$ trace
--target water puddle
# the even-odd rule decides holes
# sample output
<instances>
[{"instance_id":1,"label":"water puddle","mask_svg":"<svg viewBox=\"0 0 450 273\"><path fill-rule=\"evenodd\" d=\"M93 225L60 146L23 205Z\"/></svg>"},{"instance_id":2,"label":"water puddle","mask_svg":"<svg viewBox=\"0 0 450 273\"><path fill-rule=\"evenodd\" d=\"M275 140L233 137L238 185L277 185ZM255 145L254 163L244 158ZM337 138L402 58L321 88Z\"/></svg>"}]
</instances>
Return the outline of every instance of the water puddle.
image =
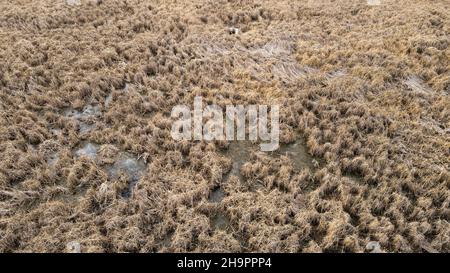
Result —
<instances>
[{"instance_id":1,"label":"water puddle","mask_svg":"<svg viewBox=\"0 0 450 273\"><path fill-rule=\"evenodd\" d=\"M231 175L235 175L243 182L244 178L240 173L241 168L246 162L250 161L252 152L255 148L254 144L247 140L242 141L236 141L230 142L228 149L224 151L223 155L228 158L232 160L232 167L230 171L225 175L225 181L227 181Z\"/></svg>"},{"instance_id":2,"label":"water puddle","mask_svg":"<svg viewBox=\"0 0 450 273\"><path fill-rule=\"evenodd\" d=\"M126 152L122 152L118 154L116 161L114 159L110 162L113 164L107 164L100 162L96 162L102 165L104 164L106 165L106 171L110 178L116 179L122 174L126 174L128 179L128 185L126 190L122 193L122 197L129 198L131 195L132 190L143 174L147 167L144 160L136 158L135 156ZM83 142L73 153L78 157L84 156L96 161L101 148L97 144L90 142ZM58 161L58 157L57 156L54 160Z\"/></svg>"},{"instance_id":3,"label":"water puddle","mask_svg":"<svg viewBox=\"0 0 450 273\"><path fill-rule=\"evenodd\" d=\"M67 252L70 253L81 253L81 246L79 242L77 241L73 241L69 242L66 246Z\"/></svg>"},{"instance_id":4,"label":"water puddle","mask_svg":"<svg viewBox=\"0 0 450 273\"><path fill-rule=\"evenodd\" d=\"M94 129L95 127L95 119L100 117L101 115L100 107L99 106L87 105L88 106L84 107L82 111L80 111L73 109L69 109L64 112L64 116L75 120L78 121L79 127L79 132L82 134L86 133Z\"/></svg>"},{"instance_id":5,"label":"water puddle","mask_svg":"<svg viewBox=\"0 0 450 273\"><path fill-rule=\"evenodd\" d=\"M228 217L225 214L221 213L216 213L211 217L211 221L210 219L213 229L214 230L227 230L230 226L230 221Z\"/></svg>"},{"instance_id":6,"label":"water puddle","mask_svg":"<svg viewBox=\"0 0 450 273\"><path fill-rule=\"evenodd\" d=\"M88 132L94 129L95 128L95 124L87 124L83 122L82 123L81 121L79 130L81 134L87 133Z\"/></svg>"},{"instance_id":7,"label":"water puddle","mask_svg":"<svg viewBox=\"0 0 450 273\"><path fill-rule=\"evenodd\" d=\"M146 169L146 165L144 161L135 157L131 154L125 152L120 154L116 162L107 168L108 173L112 178L116 178L123 172L128 175L128 186L126 190L122 194L123 197L128 198L131 196L132 191L134 187L137 183Z\"/></svg>"},{"instance_id":8,"label":"water puddle","mask_svg":"<svg viewBox=\"0 0 450 273\"><path fill-rule=\"evenodd\" d=\"M68 117L77 119L81 119L91 117L99 117L101 114L99 106L86 105L88 106L84 107L82 111L80 111L73 109L69 109L64 112L65 116Z\"/></svg>"},{"instance_id":9,"label":"water puddle","mask_svg":"<svg viewBox=\"0 0 450 273\"><path fill-rule=\"evenodd\" d=\"M231 169L224 177L225 184L229 179L231 175L237 176L241 182L244 178L240 173L240 169L246 162L250 161L251 156L254 146L250 141L234 141L229 143L228 149L222 152L222 155L232 160L232 165ZM210 219L213 230L225 230L229 229L230 225L230 221L227 215L220 211L212 215ZM213 190L210 194L208 201L212 203L220 203L226 195L222 187L219 186Z\"/></svg>"},{"instance_id":10,"label":"water puddle","mask_svg":"<svg viewBox=\"0 0 450 273\"><path fill-rule=\"evenodd\" d=\"M241 182L245 179L240 172L242 165L249 161L250 161L251 155L254 145L249 141L234 141L229 143L228 149L222 152L222 155L232 160L232 165L231 169L224 177L224 182L226 183L232 175L237 176ZM212 191L209 197L209 201L215 203L219 203L224 198L225 194L224 190L219 186Z\"/></svg>"},{"instance_id":11,"label":"water puddle","mask_svg":"<svg viewBox=\"0 0 450 273\"><path fill-rule=\"evenodd\" d=\"M234 141L229 144L228 150L223 151L222 155L232 160L232 168L224 177L224 184L228 181L231 175L237 176L241 182L244 181L244 177L241 175L240 170L243 165L251 160L252 152L258 150L258 146L248 141ZM275 156L287 155L291 160L295 171L298 171L305 168L313 169L318 167L320 163L319 159L316 159L308 153L305 141L302 138L293 143L281 146L278 150L274 152ZM227 230L230 226L230 221L226 214L222 212L217 212L211 216L211 224L214 230ZM209 202L214 203L220 203L225 196L225 192L221 187L217 187L210 193Z\"/></svg>"},{"instance_id":12,"label":"water puddle","mask_svg":"<svg viewBox=\"0 0 450 273\"><path fill-rule=\"evenodd\" d=\"M161 244L162 246L167 248L171 246L172 240L174 233L172 230L171 232L170 232L166 234L161 242Z\"/></svg>"},{"instance_id":13,"label":"water puddle","mask_svg":"<svg viewBox=\"0 0 450 273\"><path fill-rule=\"evenodd\" d=\"M92 159L94 161L97 156L97 155L99 147L98 145L90 142L84 142L86 143L82 143L81 147L79 148L75 151L75 155L78 157L85 156Z\"/></svg>"},{"instance_id":14,"label":"water puddle","mask_svg":"<svg viewBox=\"0 0 450 273\"><path fill-rule=\"evenodd\" d=\"M311 155L308 152L305 141L303 139L299 139L295 142L290 144L280 146L276 153L279 155L284 155L288 156L291 160L293 164L294 170L298 171L302 169L307 168L313 169L319 167L320 160L315 158Z\"/></svg>"},{"instance_id":15,"label":"water puddle","mask_svg":"<svg viewBox=\"0 0 450 273\"><path fill-rule=\"evenodd\" d=\"M382 253L381 246L379 242L374 241L370 241L366 246L365 248L367 252L374 253Z\"/></svg>"},{"instance_id":16,"label":"water puddle","mask_svg":"<svg viewBox=\"0 0 450 273\"><path fill-rule=\"evenodd\" d=\"M295 171L300 171L305 168L314 169L319 167L323 160L314 157L308 153L305 141L301 138L293 143L289 144L280 145L280 148L273 153L273 155L278 156L284 155L289 157L292 162L293 167ZM232 168L224 177L225 184L229 179L231 175L237 176L242 183L245 179L240 172L242 166L251 159L252 151L256 151L258 145L253 144L249 141L235 141L230 143L228 149L222 153L224 156L232 160ZM226 194L221 187L216 187L211 193L209 198L210 202L220 202Z\"/></svg>"},{"instance_id":17,"label":"water puddle","mask_svg":"<svg viewBox=\"0 0 450 273\"><path fill-rule=\"evenodd\" d=\"M130 84L126 83L125 84L125 85L123 89L123 92L128 93L126 92L130 92L129 91Z\"/></svg>"},{"instance_id":18,"label":"water puddle","mask_svg":"<svg viewBox=\"0 0 450 273\"><path fill-rule=\"evenodd\" d=\"M212 203L218 203L222 201L225 195L225 194L224 190L220 187L216 187L211 193L209 197L208 201Z\"/></svg>"},{"instance_id":19,"label":"water puddle","mask_svg":"<svg viewBox=\"0 0 450 273\"><path fill-rule=\"evenodd\" d=\"M110 93L105 99L105 100L104 104L105 108L109 107L109 106L112 101L112 93Z\"/></svg>"}]
</instances>

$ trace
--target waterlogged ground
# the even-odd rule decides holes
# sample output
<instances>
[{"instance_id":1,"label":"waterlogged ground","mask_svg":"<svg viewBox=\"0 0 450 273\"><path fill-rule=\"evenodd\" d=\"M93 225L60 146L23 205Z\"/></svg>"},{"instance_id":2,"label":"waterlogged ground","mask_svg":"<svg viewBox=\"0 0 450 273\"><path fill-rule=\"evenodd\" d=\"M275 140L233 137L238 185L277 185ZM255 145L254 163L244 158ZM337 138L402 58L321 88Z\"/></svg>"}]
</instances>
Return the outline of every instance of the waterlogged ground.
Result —
<instances>
[{"instance_id":1,"label":"waterlogged ground","mask_svg":"<svg viewBox=\"0 0 450 273\"><path fill-rule=\"evenodd\" d=\"M382 1L380 5L368 5L366 1L205 1L201 0L179 1L47 1L0 3L0 155L0 252L449 252L450 226L448 222L450 195L448 184L450 180L449 19L447 0L428 2L416 0ZM185 105L192 108L195 96L202 96L203 105L280 105L280 149L263 153L257 141L174 141L170 133L173 120L170 116L174 106Z\"/></svg>"},{"instance_id":2,"label":"waterlogged ground","mask_svg":"<svg viewBox=\"0 0 450 273\"><path fill-rule=\"evenodd\" d=\"M126 153L121 153L118 157L116 162L112 166L108 166L107 169L112 179L117 178L121 172L125 172L128 177L128 186L122 194L123 197L129 198L132 193L134 187L135 187L142 175L146 170L146 165L144 161L138 158L137 158L130 154Z\"/></svg>"},{"instance_id":3,"label":"waterlogged ground","mask_svg":"<svg viewBox=\"0 0 450 273\"><path fill-rule=\"evenodd\" d=\"M245 163L249 163L252 162L252 154L257 153L259 148L259 144L246 140L242 141L236 141L230 142L226 150L222 154L227 158L231 159L231 168L224 176L221 184L213 189L208 200L213 203L220 203L226 195L226 193L223 188L230 178L232 176L236 178L241 182L245 182L246 178L241 173L241 169ZM318 161L312 156L308 154L306 145L303 140L296 140L294 143L280 145L282 146L274 152L270 152L270 157L275 158L282 156L287 156L289 159L295 171L311 170L319 166ZM214 229L220 229L225 230L230 228L230 220L225 213L219 211L212 216L211 221ZM265 188L259 183L255 183L250 187L254 190L262 190Z\"/></svg>"}]
</instances>

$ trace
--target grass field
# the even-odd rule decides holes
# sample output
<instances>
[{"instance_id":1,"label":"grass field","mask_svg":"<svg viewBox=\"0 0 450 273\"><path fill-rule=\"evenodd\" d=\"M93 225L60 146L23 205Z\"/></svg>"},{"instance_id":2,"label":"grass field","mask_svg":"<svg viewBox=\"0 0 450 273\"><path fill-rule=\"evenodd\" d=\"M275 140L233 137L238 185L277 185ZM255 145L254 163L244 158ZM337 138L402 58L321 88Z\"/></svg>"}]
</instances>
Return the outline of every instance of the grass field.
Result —
<instances>
[{"instance_id":1,"label":"grass field","mask_svg":"<svg viewBox=\"0 0 450 273\"><path fill-rule=\"evenodd\" d=\"M2 0L0 8L0 252L421 252L450 252L450 246L450 0L382 0L380 5L368 5L366 0L339 1L199 0L178 1L110 0ZM195 96L202 96L205 104L229 105L280 104L280 149L269 153L259 151L257 143L246 141L176 141L170 137L172 107L181 104L192 105Z\"/></svg>"}]
</instances>

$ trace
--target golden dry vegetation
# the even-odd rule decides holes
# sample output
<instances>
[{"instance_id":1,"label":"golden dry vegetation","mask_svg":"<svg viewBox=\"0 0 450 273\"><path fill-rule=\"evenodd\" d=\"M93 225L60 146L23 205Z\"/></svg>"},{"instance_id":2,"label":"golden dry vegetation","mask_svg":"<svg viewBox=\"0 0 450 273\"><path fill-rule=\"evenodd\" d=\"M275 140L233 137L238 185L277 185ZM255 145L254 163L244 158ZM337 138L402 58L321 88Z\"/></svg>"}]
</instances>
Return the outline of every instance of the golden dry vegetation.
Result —
<instances>
[{"instance_id":1,"label":"golden dry vegetation","mask_svg":"<svg viewBox=\"0 0 450 273\"><path fill-rule=\"evenodd\" d=\"M450 252L450 98L450 2L446 0L383 0L381 6L368 6L365 0L351 1L181 0L80 0L80 5L69 5L63 0L14 0L0 3L0 252L66 252L75 241L84 252L365 252L368 242L376 241L384 252ZM239 142L174 141L170 136L172 107L179 104L191 105L196 95L203 95L204 103L229 104L281 104L281 150L274 153L260 153L254 143Z\"/></svg>"}]
</instances>

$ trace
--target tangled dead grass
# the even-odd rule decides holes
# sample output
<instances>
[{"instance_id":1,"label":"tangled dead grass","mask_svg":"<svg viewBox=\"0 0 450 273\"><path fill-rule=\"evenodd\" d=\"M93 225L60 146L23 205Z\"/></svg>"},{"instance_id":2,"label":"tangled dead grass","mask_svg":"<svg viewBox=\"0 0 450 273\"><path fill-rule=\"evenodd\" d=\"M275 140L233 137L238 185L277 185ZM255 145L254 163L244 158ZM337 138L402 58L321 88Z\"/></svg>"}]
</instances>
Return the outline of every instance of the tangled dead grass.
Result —
<instances>
[{"instance_id":1,"label":"tangled dead grass","mask_svg":"<svg viewBox=\"0 0 450 273\"><path fill-rule=\"evenodd\" d=\"M0 4L0 153L0 252L166 252L170 251L227 252L356 252L373 251L398 252L448 252L450 248L449 204L450 200L450 119L449 24L448 1L383 1L381 6L368 6L366 1L267 1L263 0L209 1L124 1L114 0L92 1L34 0ZM205 103L228 104L281 104L281 151L262 155L252 145L231 143L174 141L170 136L170 110L177 104L191 104L195 95L203 95Z\"/></svg>"}]
</instances>

